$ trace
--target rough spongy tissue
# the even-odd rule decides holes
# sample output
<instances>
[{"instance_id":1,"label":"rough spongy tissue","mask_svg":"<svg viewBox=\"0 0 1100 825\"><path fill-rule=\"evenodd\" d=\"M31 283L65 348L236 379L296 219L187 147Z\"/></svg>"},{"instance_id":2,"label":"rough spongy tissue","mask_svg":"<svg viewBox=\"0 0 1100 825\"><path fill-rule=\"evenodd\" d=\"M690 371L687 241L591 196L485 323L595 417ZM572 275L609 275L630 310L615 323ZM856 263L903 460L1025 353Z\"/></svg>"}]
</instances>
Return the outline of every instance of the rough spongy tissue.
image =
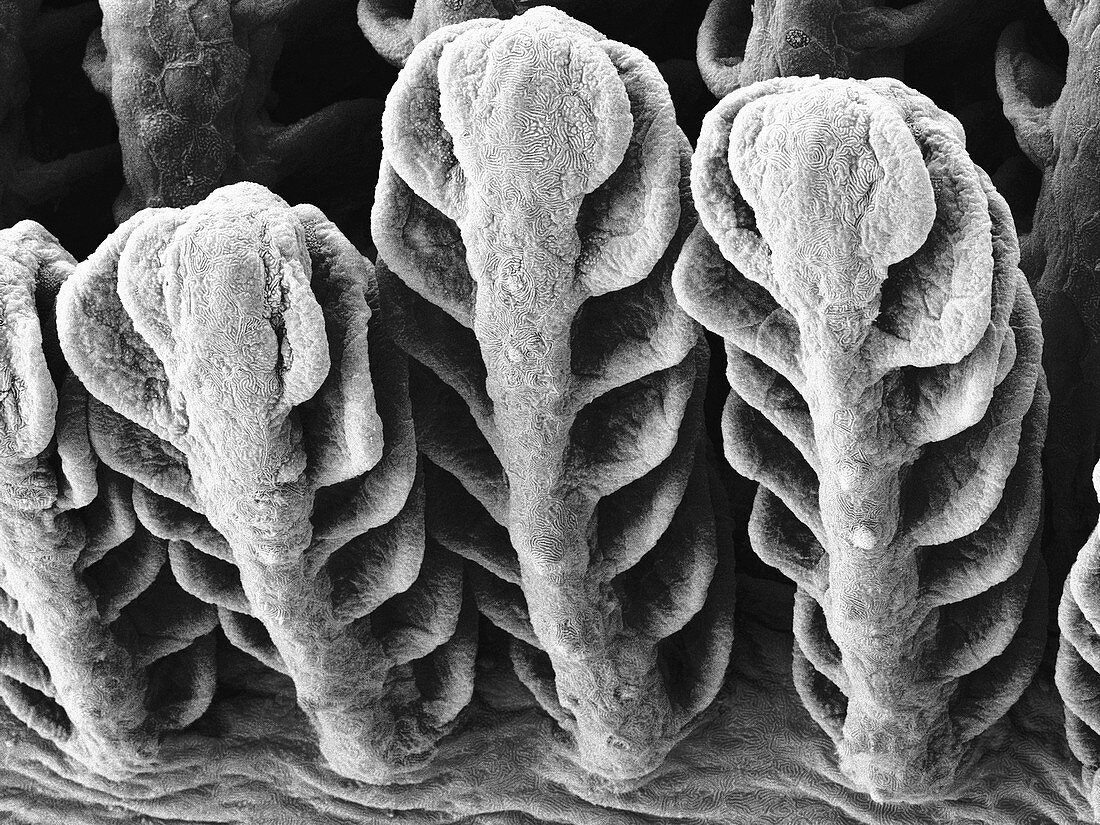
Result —
<instances>
[{"instance_id":1,"label":"rough spongy tissue","mask_svg":"<svg viewBox=\"0 0 1100 825\"><path fill-rule=\"evenodd\" d=\"M119 0L16 0L0 6L0 822L16 825L359 824L464 825L1082 825L1100 817L1100 0Z\"/></svg>"}]
</instances>

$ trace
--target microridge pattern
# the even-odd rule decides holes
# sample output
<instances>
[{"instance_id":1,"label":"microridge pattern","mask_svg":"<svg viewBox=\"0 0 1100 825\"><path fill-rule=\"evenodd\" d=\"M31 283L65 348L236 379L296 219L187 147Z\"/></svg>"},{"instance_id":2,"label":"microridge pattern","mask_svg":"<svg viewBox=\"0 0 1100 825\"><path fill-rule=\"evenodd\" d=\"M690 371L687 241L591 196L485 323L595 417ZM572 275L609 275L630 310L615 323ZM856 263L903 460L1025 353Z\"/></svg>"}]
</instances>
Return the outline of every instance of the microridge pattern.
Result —
<instances>
[{"instance_id":1,"label":"microridge pattern","mask_svg":"<svg viewBox=\"0 0 1100 825\"><path fill-rule=\"evenodd\" d=\"M232 136L249 66L249 55L234 39L229 6L216 0L192 0L174 4L163 0L103 1L103 26L90 39L84 67L95 87L110 99L118 117L127 187L115 211L122 220L147 206L187 206L202 199L219 186L236 150Z\"/></svg>"},{"instance_id":2,"label":"microridge pattern","mask_svg":"<svg viewBox=\"0 0 1100 825\"><path fill-rule=\"evenodd\" d=\"M58 301L60 339L68 361L96 399L91 404L91 441L108 465L134 479L134 506L145 527L167 541L172 567L184 588L216 607L226 637L293 680L299 704L317 733L321 750L335 771L365 781L388 781L423 766L472 694L476 609L464 600L461 562L424 538L423 496L408 398L405 358L377 334L368 301L375 301L372 267L314 206L292 207L255 183L218 189L198 206L144 210L119 228L69 279Z\"/></svg>"},{"instance_id":3,"label":"microridge pattern","mask_svg":"<svg viewBox=\"0 0 1100 825\"><path fill-rule=\"evenodd\" d=\"M29 728L96 773L121 780L152 766L159 750L158 737L189 724L205 711L214 693L214 609L182 591L169 570L165 543L136 524L127 481L101 464L89 440L86 392L62 361L53 318L55 297L76 263L40 225L26 220L0 234L0 698Z\"/></svg>"},{"instance_id":4,"label":"microridge pattern","mask_svg":"<svg viewBox=\"0 0 1100 825\"><path fill-rule=\"evenodd\" d=\"M511 636L515 671L576 744L576 758L590 771L618 781L653 771L721 686L732 638L733 564L726 527L715 524L715 487L701 428L707 357L700 329L675 303L670 284L671 264L695 218L685 186L690 148L675 123L667 88L646 56L550 9L535 9L508 22L476 21L445 28L416 47L388 98L383 121L384 157L372 218L384 304L392 307L396 339L421 365L411 376L419 446L434 465L428 492L430 533L473 563L479 609Z\"/></svg>"},{"instance_id":5,"label":"microridge pattern","mask_svg":"<svg viewBox=\"0 0 1100 825\"><path fill-rule=\"evenodd\" d=\"M842 771L877 800L939 798L949 792L970 741L1002 716L1023 692L1038 665L1044 645L1046 579L1035 536L1040 514L1040 455L1047 405L1036 307L1020 271L1012 217L984 173L969 160L959 122L899 82L785 78L759 83L727 96L705 119L690 178L700 220L678 261L672 282L684 308L726 341L731 393L722 419L726 454L735 470L761 483L749 527L755 552L796 581L794 667L796 684L808 710L837 743Z\"/></svg>"},{"instance_id":6,"label":"microridge pattern","mask_svg":"<svg viewBox=\"0 0 1100 825\"><path fill-rule=\"evenodd\" d=\"M300 3L296 0L273 3L231 3L226 0L102 0L103 24L90 40L83 68L97 90L110 99L118 120L126 187L114 206L119 222L145 207L184 207L198 202L223 184L246 180L271 185L311 161L339 147L377 128L380 109L378 101L352 100L332 104L289 126L274 123L264 106L284 40L284 28L292 24Z\"/></svg>"}]
</instances>

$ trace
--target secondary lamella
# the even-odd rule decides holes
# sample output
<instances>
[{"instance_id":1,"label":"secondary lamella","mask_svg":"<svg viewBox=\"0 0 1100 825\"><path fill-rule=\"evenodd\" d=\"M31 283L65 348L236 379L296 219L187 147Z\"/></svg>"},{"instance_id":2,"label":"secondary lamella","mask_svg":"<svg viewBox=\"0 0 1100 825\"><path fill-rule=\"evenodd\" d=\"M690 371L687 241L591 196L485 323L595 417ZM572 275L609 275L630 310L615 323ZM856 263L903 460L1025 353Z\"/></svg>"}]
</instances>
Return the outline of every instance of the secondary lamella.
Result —
<instances>
[{"instance_id":1,"label":"secondary lamella","mask_svg":"<svg viewBox=\"0 0 1100 825\"><path fill-rule=\"evenodd\" d=\"M59 328L67 357L96 400L91 439L113 468L134 478L135 506L149 530L169 541L169 555L182 585L217 608L227 637L293 680L299 704L316 730L322 752L336 771L359 779L386 780L422 766L471 695L474 645L470 609L464 608L461 567L448 553L424 541L422 486L409 418L404 359L371 331L373 277L370 265L314 207L290 206L254 183L222 188L195 207L144 211L123 225L74 274L59 300Z\"/></svg>"},{"instance_id":2,"label":"secondary lamella","mask_svg":"<svg viewBox=\"0 0 1100 825\"><path fill-rule=\"evenodd\" d=\"M1079 823L1100 817L1100 397L1098 371L1100 0L11 0L0 4L0 821L236 821L468 823L863 822Z\"/></svg>"},{"instance_id":3,"label":"secondary lamella","mask_svg":"<svg viewBox=\"0 0 1100 825\"><path fill-rule=\"evenodd\" d=\"M123 779L145 769L157 757L159 736L189 726L208 706L214 693L214 610L182 591L168 568L165 542L136 524L127 481L102 464L89 440L87 393L62 361L52 317L59 286L71 275L76 262L42 226L26 220L0 233L0 354L4 384L0 450L0 610L0 699L31 729L98 774Z\"/></svg>"},{"instance_id":4,"label":"secondary lamella","mask_svg":"<svg viewBox=\"0 0 1100 825\"><path fill-rule=\"evenodd\" d=\"M695 217L680 192L689 150L675 122L666 88L645 56L549 9L536 9L507 22L476 21L442 30L415 49L389 97L383 121L385 156L372 219L384 297L395 307L397 341L424 367L413 372L414 413L421 447L439 473L432 534L482 568L474 578L480 610L511 635L514 669L542 705L575 740L577 758L591 772L621 781L652 771L716 695L727 664L732 632L732 554L715 526L716 495L700 420L707 358L699 330L675 303L669 280L672 262ZM476 538L462 536L470 508L483 508Z\"/></svg>"},{"instance_id":5,"label":"secondary lamella","mask_svg":"<svg viewBox=\"0 0 1100 825\"><path fill-rule=\"evenodd\" d=\"M986 177L967 157L958 121L898 82L786 78L760 83L729 95L707 117L693 161L691 181L701 219L677 264L673 283L684 308L725 339L731 392L723 419L726 455L739 472L761 482L749 528L754 550L798 583L795 605L795 681L808 710L837 743L842 770L875 798L916 800L949 793L968 742L996 721L1018 698L1034 674L1042 651L1046 579L1035 538L1040 504L1038 457L1045 427L1046 392L1039 365L1041 341L1034 301L1017 266L1018 252L1007 208Z\"/></svg>"}]
</instances>

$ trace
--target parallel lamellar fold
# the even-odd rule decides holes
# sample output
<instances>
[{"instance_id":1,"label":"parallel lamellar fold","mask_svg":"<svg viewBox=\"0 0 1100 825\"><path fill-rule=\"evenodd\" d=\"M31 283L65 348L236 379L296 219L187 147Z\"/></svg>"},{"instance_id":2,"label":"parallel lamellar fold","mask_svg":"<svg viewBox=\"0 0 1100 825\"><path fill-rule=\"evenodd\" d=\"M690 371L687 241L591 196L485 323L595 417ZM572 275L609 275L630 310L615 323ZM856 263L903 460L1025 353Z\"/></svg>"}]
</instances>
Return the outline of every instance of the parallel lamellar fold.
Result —
<instances>
[{"instance_id":1,"label":"parallel lamellar fold","mask_svg":"<svg viewBox=\"0 0 1100 825\"><path fill-rule=\"evenodd\" d=\"M65 355L91 392L91 441L109 467L132 480L134 506L143 526L163 543L178 583L217 615L228 640L293 680L299 704L316 730L322 752L336 771L359 780L386 781L424 766L471 696L475 644L474 607L464 605L461 563L424 538L422 485L411 419L404 357L381 333L372 267L314 206L291 207L259 185L225 186L194 207L143 211L122 226L76 271L60 296L58 318Z\"/></svg>"},{"instance_id":2,"label":"parallel lamellar fold","mask_svg":"<svg viewBox=\"0 0 1100 825\"><path fill-rule=\"evenodd\" d=\"M427 493L430 531L435 539L480 568L472 578L479 609L513 638L514 668L541 704L573 738L575 757L587 770L614 780L630 780L654 769L718 692L732 640L732 557L725 523L714 518L717 497L701 421L707 357L699 329L676 304L669 280L673 261L695 218L689 199L680 195L691 149L677 127L666 87L646 57L551 9L534 9L508 22L475 21L443 29L416 47L391 93L383 119L385 151L372 222L383 302L392 312L397 341L416 360L411 388L418 441L431 466Z\"/></svg>"},{"instance_id":3,"label":"parallel lamellar fold","mask_svg":"<svg viewBox=\"0 0 1100 825\"><path fill-rule=\"evenodd\" d=\"M844 773L876 799L920 800L949 793L970 741L1004 714L1029 683L1043 650L1046 577L1035 536L1040 514L1039 464L1047 407L1037 310L1018 265L1018 249L1008 209L983 172L969 160L959 122L899 82L782 78L752 85L726 97L706 118L692 166L692 186L701 221L684 247L672 278L677 297L688 312L725 339L731 392L722 421L726 455L737 471L761 483L749 528L755 551L797 583L794 668L797 687L810 713L835 740Z\"/></svg>"},{"instance_id":4,"label":"parallel lamellar fold","mask_svg":"<svg viewBox=\"0 0 1100 825\"><path fill-rule=\"evenodd\" d=\"M165 542L136 524L128 481L101 463L89 439L87 393L62 360L53 316L58 290L74 269L75 261L42 226L26 220L0 233L0 369L3 399L0 417L0 584L5 603L0 658L0 696L15 716L90 770L120 780L149 767L164 735L189 725L206 710L214 693L214 610L180 589L168 565Z\"/></svg>"}]
</instances>

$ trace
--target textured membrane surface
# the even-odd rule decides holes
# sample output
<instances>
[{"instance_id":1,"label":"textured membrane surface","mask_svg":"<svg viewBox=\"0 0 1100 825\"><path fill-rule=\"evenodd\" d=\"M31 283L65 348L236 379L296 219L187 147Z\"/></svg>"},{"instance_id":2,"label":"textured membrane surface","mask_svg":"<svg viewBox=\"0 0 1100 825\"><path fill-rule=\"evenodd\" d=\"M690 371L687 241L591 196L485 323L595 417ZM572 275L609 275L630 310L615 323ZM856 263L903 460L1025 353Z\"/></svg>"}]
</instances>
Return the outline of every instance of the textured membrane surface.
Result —
<instances>
[{"instance_id":1,"label":"textured membrane surface","mask_svg":"<svg viewBox=\"0 0 1100 825\"><path fill-rule=\"evenodd\" d=\"M728 684L702 725L671 752L666 764L645 788L617 793L577 771L556 742L541 710L479 705L469 731L445 744L437 761L449 777L446 783L374 786L350 782L327 769L319 758L306 721L295 709L292 688L286 681L230 655L219 660L219 672L236 693L215 703L205 720L218 738L203 739L201 731L163 756L157 770L124 783L107 782L58 757L57 751L14 720L3 715L4 769L0 807L15 825L208 822L257 822L338 825L399 821L424 825L646 825L758 823L765 825L940 825L947 822L969 825L1073 825L1090 820L1088 805L1061 733L1061 704L1048 679L1036 682L1012 711L980 738L981 757L964 787L942 799L918 805L876 804L851 786L837 767L833 744L804 709L791 677L791 590L787 586L739 577L737 632Z\"/></svg>"},{"instance_id":2,"label":"textured membrane surface","mask_svg":"<svg viewBox=\"0 0 1100 825\"><path fill-rule=\"evenodd\" d=\"M429 475L430 529L438 540L471 561L480 611L511 636L512 665L543 707L576 742L577 758L595 773L624 781L650 772L716 694L728 660L732 614L732 556L727 536L715 526L716 485L700 429L707 360L698 328L675 303L669 279L672 263L695 215L680 185L688 150L657 70L641 53L603 37L554 10L536 10L507 22L476 21L439 32L414 52L389 97L383 127L385 154L372 220L384 295L397 309L397 340L424 368L413 372L414 409L421 449L439 471Z\"/></svg>"},{"instance_id":3,"label":"textured membrane surface","mask_svg":"<svg viewBox=\"0 0 1100 825\"><path fill-rule=\"evenodd\" d=\"M370 346L368 297L375 292L370 265L314 207L288 205L256 184L225 187L195 207L144 211L118 229L71 277L59 301L59 332L68 360L92 394L92 443L112 468L134 479L134 505L145 527L167 541L173 571L185 588L217 610L226 638L293 680L299 703L317 732L321 750L338 772L375 780L417 768L469 698L473 669L472 613L463 607L461 570L447 552L424 545L422 488L409 417L403 359L385 343ZM376 397L372 381L375 372L386 389Z\"/></svg>"},{"instance_id":4,"label":"textured membrane surface","mask_svg":"<svg viewBox=\"0 0 1100 825\"><path fill-rule=\"evenodd\" d=\"M89 439L88 397L59 356L53 319L54 302L61 284L71 275L75 262L40 225L27 220L0 233L0 314L3 392L0 444L0 698L17 718L78 762L108 777L125 777L155 756L158 735L190 724L206 709L214 692L213 647L214 610L182 592L169 571L165 542L137 525L129 498L129 482L101 463Z\"/></svg>"},{"instance_id":5,"label":"textured membrane surface","mask_svg":"<svg viewBox=\"0 0 1100 825\"><path fill-rule=\"evenodd\" d=\"M845 773L878 799L940 797L950 789L968 741L998 719L1019 697L1034 673L1043 650L1046 583L1035 536L1039 518L1038 463L1047 410L1037 312L1017 263L1016 241L1004 202L964 152L961 128L955 120L897 82L788 79L765 82L727 97L706 119L691 170L700 222L677 263L673 282L684 307L726 340L730 393L723 420L726 454L737 471L761 483L749 527L754 550L798 584L794 610L796 684L811 714L836 741Z\"/></svg>"},{"instance_id":6,"label":"textured membrane surface","mask_svg":"<svg viewBox=\"0 0 1100 825\"><path fill-rule=\"evenodd\" d=\"M298 2L233 4L212 0L103 0L103 25L89 40L83 68L97 90L109 98L120 126L119 139L127 185L116 202L115 213L120 222L144 207L183 207L197 203L223 184L246 180L272 185L298 169L312 156L338 152L345 142L362 140L365 132L377 129L378 101L358 100L332 104L290 125L275 124L264 105L285 37L284 28L295 24L300 11Z\"/></svg>"},{"instance_id":7,"label":"textured membrane surface","mask_svg":"<svg viewBox=\"0 0 1100 825\"><path fill-rule=\"evenodd\" d=\"M1093 332L1098 0L548 0L379 0L0 0L0 823L459 823L475 825L738 823L1080 825L1100 814L1100 546ZM1045 368L1053 396L1047 442Z\"/></svg>"}]
</instances>

